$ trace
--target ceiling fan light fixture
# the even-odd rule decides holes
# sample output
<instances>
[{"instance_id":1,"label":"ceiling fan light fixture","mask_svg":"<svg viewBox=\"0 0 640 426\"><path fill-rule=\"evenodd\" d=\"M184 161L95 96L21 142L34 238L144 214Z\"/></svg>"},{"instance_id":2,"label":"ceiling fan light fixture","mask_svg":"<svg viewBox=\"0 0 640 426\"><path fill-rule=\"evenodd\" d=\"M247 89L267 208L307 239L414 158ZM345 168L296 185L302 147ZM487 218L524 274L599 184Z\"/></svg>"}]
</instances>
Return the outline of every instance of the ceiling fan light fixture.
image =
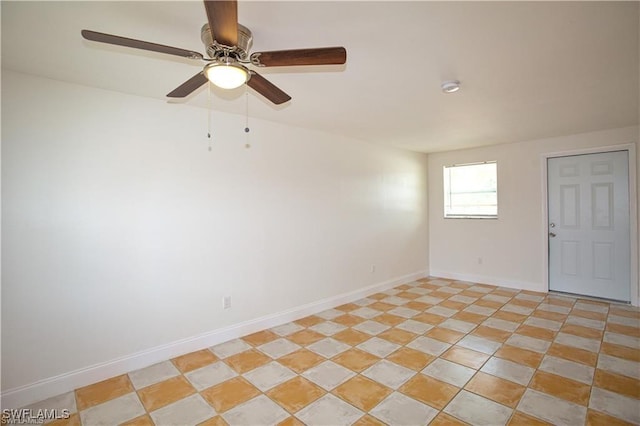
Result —
<instances>
[{"instance_id":1,"label":"ceiling fan light fixture","mask_svg":"<svg viewBox=\"0 0 640 426\"><path fill-rule=\"evenodd\" d=\"M234 89L246 83L248 78L248 74L245 68L234 63L210 63L205 67L204 72L208 80L215 85L223 89Z\"/></svg>"},{"instance_id":2,"label":"ceiling fan light fixture","mask_svg":"<svg viewBox=\"0 0 640 426\"><path fill-rule=\"evenodd\" d=\"M441 84L442 91L445 93L452 93L456 92L460 90L460 82L457 80L453 80L449 81L446 81Z\"/></svg>"}]
</instances>

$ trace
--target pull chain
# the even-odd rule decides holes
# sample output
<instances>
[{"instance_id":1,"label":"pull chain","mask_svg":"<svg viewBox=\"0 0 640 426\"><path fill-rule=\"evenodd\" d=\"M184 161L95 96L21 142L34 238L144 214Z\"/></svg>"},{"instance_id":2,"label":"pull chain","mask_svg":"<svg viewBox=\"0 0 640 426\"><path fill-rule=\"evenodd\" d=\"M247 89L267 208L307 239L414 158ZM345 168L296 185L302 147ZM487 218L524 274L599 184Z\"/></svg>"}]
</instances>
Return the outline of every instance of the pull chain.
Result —
<instances>
[{"instance_id":1,"label":"pull chain","mask_svg":"<svg viewBox=\"0 0 640 426\"><path fill-rule=\"evenodd\" d=\"M249 134L250 130L249 125L249 96L248 87L249 86L245 85L245 126L244 130L246 135L246 139L245 148L249 149L251 146L249 142Z\"/></svg>"},{"instance_id":2,"label":"pull chain","mask_svg":"<svg viewBox=\"0 0 640 426\"><path fill-rule=\"evenodd\" d=\"M207 120L207 129L208 147L208 151L212 151L211 142L211 124L212 106L211 85L210 83L206 83L208 84L208 99Z\"/></svg>"}]
</instances>

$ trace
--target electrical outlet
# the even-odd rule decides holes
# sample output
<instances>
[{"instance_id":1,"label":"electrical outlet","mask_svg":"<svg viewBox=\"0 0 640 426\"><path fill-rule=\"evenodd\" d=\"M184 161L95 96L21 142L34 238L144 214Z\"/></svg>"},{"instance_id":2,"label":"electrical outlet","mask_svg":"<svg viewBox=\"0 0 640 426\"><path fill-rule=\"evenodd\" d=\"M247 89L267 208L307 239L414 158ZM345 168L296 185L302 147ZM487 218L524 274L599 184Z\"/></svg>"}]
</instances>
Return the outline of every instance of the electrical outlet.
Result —
<instances>
[{"instance_id":1,"label":"electrical outlet","mask_svg":"<svg viewBox=\"0 0 640 426\"><path fill-rule=\"evenodd\" d=\"M371 273L375 273L376 269L376 266L375 265L371 265L370 271Z\"/></svg>"},{"instance_id":2,"label":"electrical outlet","mask_svg":"<svg viewBox=\"0 0 640 426\"><path fill-rule=\"evenodd\" d=\"M223 299L223 309L229 309L231 306L231 296L224 296Z\"/></svg>"}]
</instances>

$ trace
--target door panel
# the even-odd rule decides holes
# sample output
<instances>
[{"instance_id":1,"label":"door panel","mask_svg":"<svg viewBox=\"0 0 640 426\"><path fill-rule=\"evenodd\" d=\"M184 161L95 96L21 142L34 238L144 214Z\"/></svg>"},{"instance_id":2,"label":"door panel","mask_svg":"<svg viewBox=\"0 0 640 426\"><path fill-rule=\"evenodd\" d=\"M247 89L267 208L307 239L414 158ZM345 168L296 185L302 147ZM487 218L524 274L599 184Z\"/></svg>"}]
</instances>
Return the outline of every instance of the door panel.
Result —
<instances>
[{"instance_id":1,"label":"door panel","mask_svg":"<svg viewBox=\"0 0 640 426\"><path fill-rule=\"evenodd\" d=\"M628 155L627 151L552 158L548 159L548 211L549 233L549 286L552 290L624 301L630 301L630 261Z\"/></svg>"}]
</instances>

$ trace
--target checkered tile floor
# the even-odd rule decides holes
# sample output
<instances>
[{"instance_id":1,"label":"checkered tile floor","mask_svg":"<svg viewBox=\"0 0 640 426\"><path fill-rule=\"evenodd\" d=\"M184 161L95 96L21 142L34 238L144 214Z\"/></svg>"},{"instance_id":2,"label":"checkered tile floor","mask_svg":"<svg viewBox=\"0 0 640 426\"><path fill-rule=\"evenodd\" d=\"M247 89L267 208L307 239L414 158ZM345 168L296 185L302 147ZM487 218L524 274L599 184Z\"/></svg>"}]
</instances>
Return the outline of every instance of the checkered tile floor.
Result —
<instances>
[{"instance_id":1,"label":"checkered tile floor","mask_svg":"<svg viewBox=\"0 0 640 426\"><path fill-rule=\"evenodd\" d=\"M67 408L74 413L70 419L54 423L73 425L121 424L132 425L348 425L448 425L467 424L490 425L613 425L640 424L640 311L636 308L586 300L434 278L426 278L303 319L135 371L35 404L30 408Z\"/></svg>"}]
</instances>

